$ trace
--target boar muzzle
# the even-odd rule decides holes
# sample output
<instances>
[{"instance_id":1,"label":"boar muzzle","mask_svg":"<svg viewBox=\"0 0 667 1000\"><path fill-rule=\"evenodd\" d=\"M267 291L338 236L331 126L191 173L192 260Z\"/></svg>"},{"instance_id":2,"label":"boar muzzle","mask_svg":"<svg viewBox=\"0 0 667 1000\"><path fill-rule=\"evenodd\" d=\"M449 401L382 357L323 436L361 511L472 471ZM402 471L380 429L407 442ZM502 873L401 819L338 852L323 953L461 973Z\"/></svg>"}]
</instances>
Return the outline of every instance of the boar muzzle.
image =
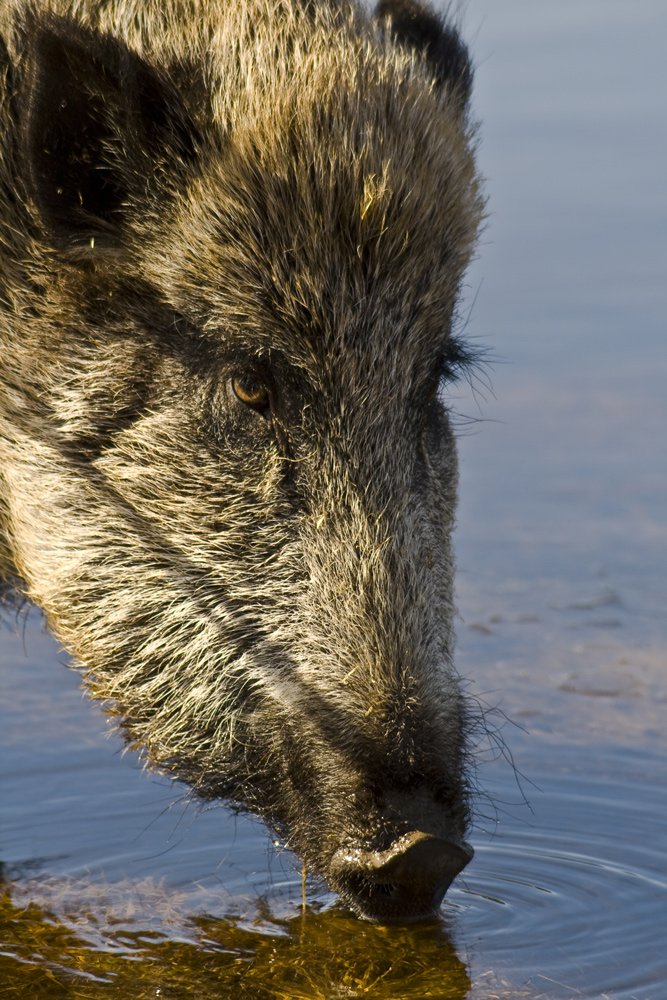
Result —
<instances>
[{"instance_id":1,"label":"boar muzzle","mask_svg":"<svg viewBox=\"0 0 667 1000\"><path fill-rule=\"evenodd\" d=\"M427 919L436 915L445 893L453 880L473 858L473 849L464 841L454 842L419 831L414 831L399 838L384 851L357 850L339 851L333 860L333 882L341 895L362 918L384 923L403 923Z\"/></svg>"}]
</instances>

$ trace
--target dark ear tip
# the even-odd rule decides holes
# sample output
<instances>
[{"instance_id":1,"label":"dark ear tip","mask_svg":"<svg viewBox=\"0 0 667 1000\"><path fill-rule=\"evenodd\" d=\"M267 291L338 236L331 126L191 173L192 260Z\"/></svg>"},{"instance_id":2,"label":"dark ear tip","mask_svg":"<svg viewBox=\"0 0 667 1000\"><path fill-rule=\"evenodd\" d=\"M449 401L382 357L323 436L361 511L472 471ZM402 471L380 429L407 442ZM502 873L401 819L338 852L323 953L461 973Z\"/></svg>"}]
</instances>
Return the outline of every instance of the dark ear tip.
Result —
<instances>
[{"instance_id":1,"label":"dark ear tip","mask_svg":"<svg viewBox=\"0 0 667 1000\"><path fill-rule=\"evenodd\" d=\"M457 95L464 106L471 94L473 74L468 51L455 28L449 24L429 6L416 0L379 0L375 9L375 17L382 22L389 22L391 34L398 42L422 52L433 70L438 83L443 86L448 85Z\"/></svg>"},{"instance_id":2,"label":"dark ear tip","mask_svg":"<svg viewBox=\"0 0 667 1000\"><path fill-rule=\"evenodd\" d=\"M21 132L20 140L25 166L25 184L45 236L55 245L79 252L88 247L114 251L125 244L129 202L135 191L160 190L156 163L169 161L173 173L197 156L198 133L178 92L156 68L147 63L119 39L97 31L68 16L48 14L35 13L27 31L26 69L19 88Z\"/></svg>"}]
</instances>

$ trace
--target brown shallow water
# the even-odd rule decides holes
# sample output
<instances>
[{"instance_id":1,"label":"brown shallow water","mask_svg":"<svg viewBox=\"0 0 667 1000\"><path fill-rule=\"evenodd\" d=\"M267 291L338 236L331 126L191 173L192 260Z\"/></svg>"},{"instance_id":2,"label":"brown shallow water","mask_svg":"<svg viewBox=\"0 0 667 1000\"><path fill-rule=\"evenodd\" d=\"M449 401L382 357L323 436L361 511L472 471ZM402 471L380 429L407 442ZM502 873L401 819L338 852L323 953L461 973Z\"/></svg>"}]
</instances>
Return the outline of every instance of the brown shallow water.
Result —
<instances>
[{"instance_id":1,"label":"brown shallow water","mask_svg":"<svg viewBox=\"0 0 667 1000\"><path fill-rule=\"evenodd\" d=\"M139 761L106 736L102 711L82 697L78 680L34 613L0 632L0 995L4 998L393 998L663 1000L667 995L667 360L665 345L665 67L660 42L667 29L667 8L663 2L470 0L467 21L478 61L477 109L484 122L481 162L489 180L492 214L488 240L470 274L468 332L495 355L491 391L480 381L453 394L461 432L461 510L458 529L459 669L480 710L474 861L448 892L440 924L405 929L372 927L355 920L321 886L309 884L303 912L299 865L253 821L221 806L202 809L189 801L186 789L142 772Z\"/></svg>"}]
</instances>

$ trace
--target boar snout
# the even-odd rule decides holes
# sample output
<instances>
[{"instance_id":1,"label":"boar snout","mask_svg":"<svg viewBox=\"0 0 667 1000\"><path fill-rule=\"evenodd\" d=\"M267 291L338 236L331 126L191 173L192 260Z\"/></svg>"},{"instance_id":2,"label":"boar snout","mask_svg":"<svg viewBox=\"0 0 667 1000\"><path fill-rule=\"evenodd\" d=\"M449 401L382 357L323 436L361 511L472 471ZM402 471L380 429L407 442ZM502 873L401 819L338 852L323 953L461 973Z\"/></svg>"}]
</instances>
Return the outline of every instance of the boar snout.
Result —
<instances>
[{"instance_id":1,"label":"boar snout","mask_svg":"<svg viewBox=\"0 0 667 1000\"><path fill-rule=\"evenodd\" d=\"M333 860L334 881L341 896L349 902L359 915L369 920L385 923L413 922L435 916L444 896L452 881L472 859L473 849L464 841L457 842L443 839L420 831L414 831L397 839L388 849L381 851L355 851L339 852Z\"/></svg>"}]
</instances>

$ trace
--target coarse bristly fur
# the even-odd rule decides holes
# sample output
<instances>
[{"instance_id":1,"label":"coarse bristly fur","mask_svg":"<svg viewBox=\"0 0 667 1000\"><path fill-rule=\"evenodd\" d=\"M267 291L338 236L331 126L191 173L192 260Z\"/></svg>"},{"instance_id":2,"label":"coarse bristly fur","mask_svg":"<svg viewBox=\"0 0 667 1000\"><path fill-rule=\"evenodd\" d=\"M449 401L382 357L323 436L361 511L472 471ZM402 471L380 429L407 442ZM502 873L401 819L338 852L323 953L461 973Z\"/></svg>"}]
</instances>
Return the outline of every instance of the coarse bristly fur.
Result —
<instances>
[{"instance_id":1,"label":"coarse bristly fur","mask_svg":"<svg viewBox=\"0 0 667 1000\"><path fill-rule=\"evenodd\" d=\"M257 812L358 910L378 919L401 918L389 905L364 909L334 863L342 852L381 851L415 829L461 842L468 822L464 701L453 666L451 531L456 501L457 455L441 387L470 359L451 330L460 285L484 212L473 160L474 134L467 108L472 72L455 29L412 0L383 0L376 12L325 0L6 0L0 6L0 575L44 610L51 628L83 670L92 693L112 706L130 745L143 748L150 763L186 781L204 798L225 797Z\"/></svg>"}]
</instances>

